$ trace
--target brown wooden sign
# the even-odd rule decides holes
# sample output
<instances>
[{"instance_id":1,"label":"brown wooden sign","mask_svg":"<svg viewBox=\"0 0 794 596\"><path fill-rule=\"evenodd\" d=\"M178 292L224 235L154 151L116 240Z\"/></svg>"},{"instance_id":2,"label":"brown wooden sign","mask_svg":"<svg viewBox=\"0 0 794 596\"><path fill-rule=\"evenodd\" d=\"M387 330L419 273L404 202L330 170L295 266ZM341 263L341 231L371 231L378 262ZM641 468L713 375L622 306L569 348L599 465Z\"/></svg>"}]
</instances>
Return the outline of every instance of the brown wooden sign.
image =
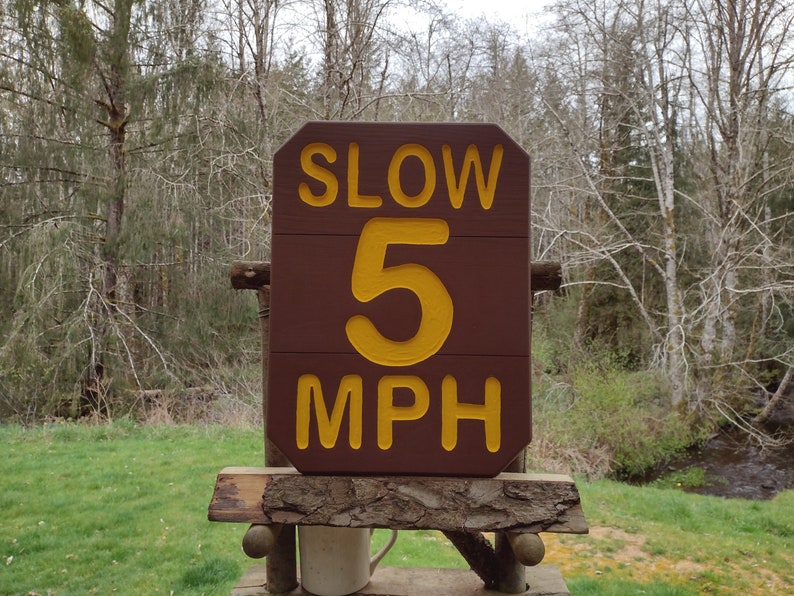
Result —
<instances>
[{"instance_id":1,"label":"brown wooden sign","mask_svg":"<svg viewBox=\"0 0 794 596\"><path fill-rule=\"evenodd\" d=\"M531 439L530 355L530 167L528 155L497 126L485 124L431 124L316 122L305 125L274 156L274 176L268 436L303 473L326 473L496 476Z\"/></svg>"}]
</instances>

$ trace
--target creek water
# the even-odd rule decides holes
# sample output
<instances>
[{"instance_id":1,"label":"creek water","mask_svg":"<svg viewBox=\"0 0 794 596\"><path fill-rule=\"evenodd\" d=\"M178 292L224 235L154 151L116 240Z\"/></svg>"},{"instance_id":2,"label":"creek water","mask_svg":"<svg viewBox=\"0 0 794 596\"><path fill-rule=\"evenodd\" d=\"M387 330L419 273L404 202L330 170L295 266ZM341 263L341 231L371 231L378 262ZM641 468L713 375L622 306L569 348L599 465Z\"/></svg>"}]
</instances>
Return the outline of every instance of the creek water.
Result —
<instances>
[{"instance_id":1,"label":"creek water","mask_svg":"<svg viewBox=\"0 0 794 596\"><path fill-rule=\"evenodd\" d=\"M696 487L683 487L687 491L707 495L752 499L770 499L783 490L794 489L794 432L794 405L790 403L784 407L779 407L772 421L763 430L772 435L789 437L790 443L775 448L759 446L757 441L748 440L747 435L733 430L726 430L708 440L699 448L690 450L686 455L657 472L654 476L658 477L695 468L705 470L705 485Z\"/></svg>"}]
</instances>

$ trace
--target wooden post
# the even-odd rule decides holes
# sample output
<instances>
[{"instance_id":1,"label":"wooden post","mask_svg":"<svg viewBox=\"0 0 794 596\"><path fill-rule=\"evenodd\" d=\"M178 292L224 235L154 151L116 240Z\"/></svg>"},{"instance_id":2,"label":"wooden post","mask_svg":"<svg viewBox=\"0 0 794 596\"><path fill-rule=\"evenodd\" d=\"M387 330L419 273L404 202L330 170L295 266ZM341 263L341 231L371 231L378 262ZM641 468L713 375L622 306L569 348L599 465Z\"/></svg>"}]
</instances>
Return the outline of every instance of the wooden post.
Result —
<instances>
[{"instance_id":1,"label":"wooden post","mask_svg":"<svg viewBox=\"0 0 794 596\"><path fill-rule=\"evenodd\" d=\"M269 392L268 388L269 368L270 309L270 285L260 287L257 292L261 337L262 361L262 405L263 421L267 420L268 414ZM290 465L287 459L277 446L270 441L265 430L264 437L265 466L272 467L285 467Z\"/></svg>"},{"instance_id":2,"label":"wooden post","mask_svg":"<svg viewBox=\"0 0 794 596\"><path fill-rule=\"evenodd\" d=\"M525 592L527 588L526 579L526 571L524 565L519 562L515 555L505 532L496 532L494 548L496 557L497 579L496 589L500 592L512 594ZM524 449L511 463L505 471L523 473L526 468L526 458Z\"/></svg>"},{"instance_id":3,"label":"wooden post","mask_svg":"<svg viewBox=\"0 0 794 596\"><path fill-rule=\"evenodd\" d=\"M262 405L263 423L267 421L269 400L268 391L269 366L270 310L270 264L261 262L243 262L239 261L232 264L230 276L232 287L236 289L257 289L258 309L258 316L260 324L262 363ZM286 593L298 587L297 573L295 525L284 525L276 535L275 541L267 556L266 564L267 590L272 593ZM265 425L263 429L264 453L264 466L277 467L290 466L284 454L268 439ZM246 537L257 535L250 530Z\"/></svg>"},{"instance_id":4,"label":"wooden post","mask_svg":"<svg viewBox=\"0 0 794 596\"><path fill-rule=\"evenodd\" d=\"M288 592L298 586L296 556L296 538L295 525L285 525L278 534L273 548L266 560L268 591L274 594ZM270 285L263 285L258 290L257 295L258 299L262 354L262 404L265 466L289 466L287 459L279 449L269 440L266 429L266 424L268 413L269 393L268 389L269 369L270 307Z\"/></svg>"},{"instance_id":5,"label":"wooden post","mask_svg":"<svg viewBox=\"0 0 794 596\"><path fill-rule=\"evenodd\" d=\"M526 574L526 568L517 558L506 532L495 532L495 543L496 573L498 580L496 590L505 593L522 593L527 589ZM532 293L546 290L557 291L561 285L561 266L560 262L538 261L531 264L531 277L530 285ZM523 473L526 469L525 450L511 463L505 471Z\"/></svg>"}]
</instances>

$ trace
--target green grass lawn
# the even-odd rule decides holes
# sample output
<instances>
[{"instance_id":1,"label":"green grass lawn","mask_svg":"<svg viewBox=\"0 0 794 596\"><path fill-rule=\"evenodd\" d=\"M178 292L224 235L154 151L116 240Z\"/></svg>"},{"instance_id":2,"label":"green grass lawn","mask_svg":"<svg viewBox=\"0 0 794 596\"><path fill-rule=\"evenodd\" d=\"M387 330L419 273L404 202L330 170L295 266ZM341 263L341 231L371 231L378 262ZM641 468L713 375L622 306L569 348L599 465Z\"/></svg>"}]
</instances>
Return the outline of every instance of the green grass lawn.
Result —
<instances>
[{"instance_id":1,"label":"green grass lawn","mask_svg":"<svg viewBox=\"0 0 794 596\"><path fill-rule=\"evenodd\" d=\"M215 426L137 427L128 421L105 426L55 424L28 430L0 425L5 456L0 461L0 557L0 595L57 594L226 594L252 562L240 550L246 525L207 522L206 513L217 472L226 465L260 465L262 460L261 431L242 431ZM606 480L591 484L579 482L586 516L594 532L589 536L545 536L548 563L559 565L573 594L654 594L658 595L711 594L785 594L794 591L794 491L789 491L768 502L718 499L687 494L673 488L632 487ZM465 566L461 558L438 532L404 532L383 564L434 567Z\"/></svg>"}]
</instances>

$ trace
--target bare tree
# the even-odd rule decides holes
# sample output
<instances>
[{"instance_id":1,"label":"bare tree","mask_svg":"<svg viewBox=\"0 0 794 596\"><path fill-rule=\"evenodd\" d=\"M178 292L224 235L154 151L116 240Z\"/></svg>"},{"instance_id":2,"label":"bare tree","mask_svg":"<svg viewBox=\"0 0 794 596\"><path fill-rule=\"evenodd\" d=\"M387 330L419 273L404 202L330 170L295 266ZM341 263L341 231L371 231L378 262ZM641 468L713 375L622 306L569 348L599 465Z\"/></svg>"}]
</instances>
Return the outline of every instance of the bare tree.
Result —
<instances>
[{"instance_id":1,"label":"bare tree","mask_svg":"<svg viewBox=\"0 0 794 596\"><path fill-rule=\"evenodd\" d=\"M574 0L558 4L558 31L568 37L569 47L582 48L568 72L573 91L585 107L576 110L552 97L546 102L568 144L570 163L575 164L579 176L559 180L584 204L597 208L584 219L572 219L570 211L549 210L544 222L545 234L582 251L582 263L608 262L657 346L657 355L671 382L671 405L698 408L717 401L745 408L758 379L742 391L736 391L737 379L755 379L753 365L763 358L754 339L771 311L749 296L791 300L791 272L783 265L792 247L772 248L787 215L772 216L763 204L787 183L790 160L787 152L769 152L770 138L775 135L770 107L791 67L788 34L789 11L777 2L681 3L634 1L585 3ZM738 333L742 310L758 308L767 312L752 333ZM644 289L649 271L659 279L665 298L662 303ZM772 357L785 364L791 360L791 352L785 347ZM656 218L649 209L649 198L656 201ZM739 337L751 338L738 353ZM595 120L584 116L588 111L599 115ZM635 262L644 264L639 276ZM777 148L786 144L778 135Z\"/></svg>"},{"instance_id":2,"label":"bare tree","mask_svg":"<svg viewBox=\"0 0 794 596\"><path fill-rule=\"evenodd\" d=\"M393 4L393 0L315 0L314 7L322 51L322 64L323 80L322 87L323 107L322 118L327 119L360 119L368 107L375 108L382 92L388 70L389 49L383 38L389 10Z\"/></svg>"},{"instance_id":3,"label":"bare tree","mask_svg":"<svg viewBox=\"0 0 794 596\"><path fill-rule=\"evenodd\" d=\"M184 215L190 205L169 203L158 185L186 188L188 175L172 176L170 170L186 152L180 145L191 132L188 115L203 101L202 83L210 79L214 67L206 45L200 42L201 5L195 3L148 6L129 0L115 0L111 4L61 1L44 5L28 2L3 4L3 30L13 51L2 55L2 69L11 76L4 80L0 113L8 114L7 131L24 151L0 151L1 210L15 204L8 226L1 226L0 247L18 265L2 282L19 300L11 318L2 321L4 342L0 348L1 369L15 371L10 411L24 417L56 412L75 413L94 409L109 413L110 397L120 388L143 388L147 373L172 383L171 359L157 333L177 316L159 313L192 248L184 228L199 229L201 220L187 221ZM169 232L157 236L163 226Z\"/></svg>"},{"instance_id":4,"label":"bare tree","mask_svg":"<svg viewBox=\"0 0 794 596\"><path fill-rule=\"evenodd\" d=\"M700 364L705 367L715 367L716 374L705 376L711 380L707 389L730 393L734 376L720 371L737 366L746 373L750 370L740 362L738 320L742 310L762 308L772 288L784 289L783 285L768 278L764 288L751 289L752 270L764 269L768 275L776 271L774 229L766 204L781 182L781 174L792 167L787 155L770 155L770 143L776 134L771 121L775 98L786 84L785 79L792 67L790 31L793 15L786 5L775 0L717 0L693 3L690 19L700 35L692 38L693 51L702 67L692 71L692 79L702 111L698 132L704 146L698 200L703 211L708 250L711 255L710 267L699 283L703 302Z\"/></svg>"}]
</instances>

